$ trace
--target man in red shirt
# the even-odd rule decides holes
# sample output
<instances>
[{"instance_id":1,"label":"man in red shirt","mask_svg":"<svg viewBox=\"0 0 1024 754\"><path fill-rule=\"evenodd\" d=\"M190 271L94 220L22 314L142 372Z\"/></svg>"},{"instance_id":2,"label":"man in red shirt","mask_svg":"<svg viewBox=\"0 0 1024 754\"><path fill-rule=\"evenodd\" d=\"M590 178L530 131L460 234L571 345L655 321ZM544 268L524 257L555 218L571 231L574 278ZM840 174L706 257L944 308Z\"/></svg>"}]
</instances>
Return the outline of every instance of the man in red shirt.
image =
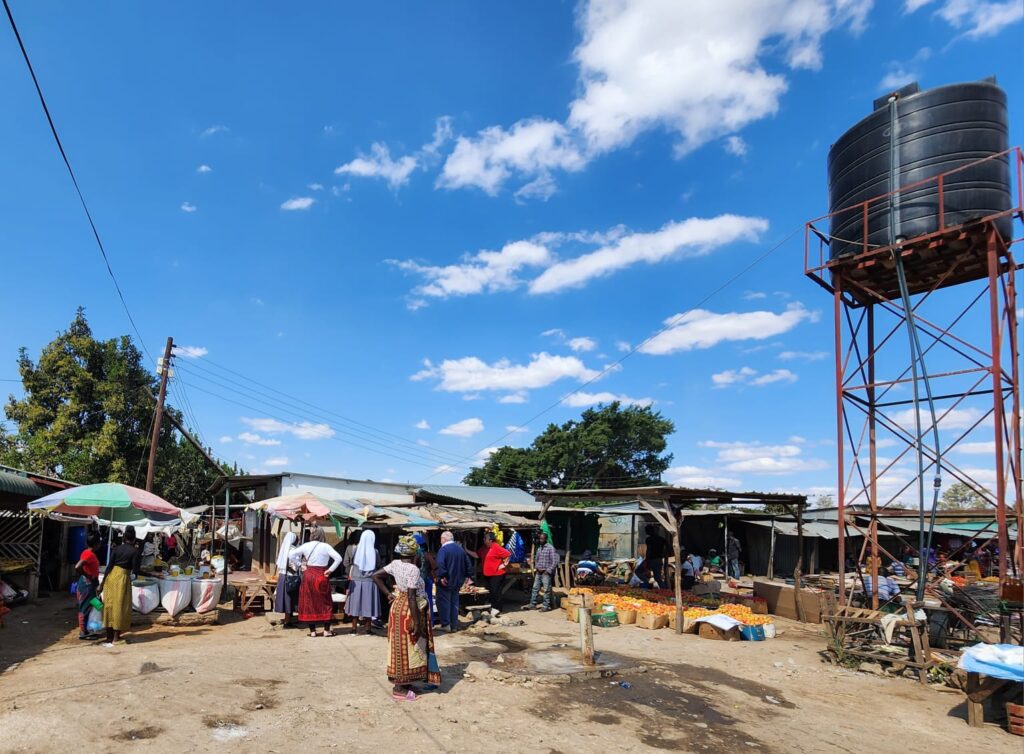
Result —
<instances>
[{"instance_id":1,"label":"man in red shirt","mask_svg":"<svg viewBox=\"0 0 1024 754\"><path fill-rule=\"evenodd\" d=\"M485 536L485 545L486 551L482 559L482 568L489 593L492 607L500 610L502 601L502 588L505 577L506 566L511 553L499 545L493 532L488 532Z\"/></svg>"},{"instance_id":2,"label":"man in red shirt","mask_svg":"<svg viewBox=\"0 0 1024 754\"><path fill-rule=\"evenodd\" d=\"M97 595L98 579L100 565L96 552L100 545L100 538L97 532L90 532L87 537L87 545L75 567L78 578L76 586L76 594L78 602L79 640L88 640L96 637L87 630L87 620L89 613L92 608L90 603Z\"/></svg>"}]
</instances>

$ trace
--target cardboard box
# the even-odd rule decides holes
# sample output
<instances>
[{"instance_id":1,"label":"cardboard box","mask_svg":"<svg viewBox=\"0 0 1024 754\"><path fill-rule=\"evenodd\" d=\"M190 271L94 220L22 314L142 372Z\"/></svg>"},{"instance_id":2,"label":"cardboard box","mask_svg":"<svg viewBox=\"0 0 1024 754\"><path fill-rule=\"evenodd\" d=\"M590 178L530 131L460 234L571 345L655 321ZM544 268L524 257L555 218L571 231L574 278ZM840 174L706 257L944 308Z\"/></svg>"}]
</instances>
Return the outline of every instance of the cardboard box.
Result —
<instances>
[{"instance_id":1,"label":"cardboard box","mask_svg":"<svg viewBox=\"0 0 1024 754\"><path fill-rule=\"evenodd\" d=\"M662 615L657 615L650 613L638 613L635 625L640 628L649 629L659 629L667 627L669 622L668 616Z\"/></svg>"},{"instance_id":2,"label":"cardboard box","mask_svg":"<svg viewBox=\"0 0 1024 754\"><path fill-rule=\"evenodd\" d=\"M697 624L699 626L698 631L699 636L703 639L721 640L730 641L739 641L742 639L739 627L735 627L726 631L706 622L701 622Z\"/></svg>"},{"instance_id":3,"label":"cardboard box","mask_svg":"<svg viewBox=\"0 0 1024 754\"><path fill-rule=\"evenodd\" d=\"M768 613L793 620L797 620L796 607L796 594L794 586L778 581L761 580L755 579L754 584L754 596L764 599ZM806 622L820 624L823 605L822 596L817 592L804 588L800 595L801 605L804 611Z\"/></svg>"},{"instance_id":4,"label":"cardboard box","mask_svg":"<svg viewBox=\"0 0 1024 754\"><path fill-rule=\"evenodd\" d=\"M635 624L637 617L637 611L632 609L620 609L616 611L619 622L622 625L628 625Z\"/></svg>"}]
</instances>

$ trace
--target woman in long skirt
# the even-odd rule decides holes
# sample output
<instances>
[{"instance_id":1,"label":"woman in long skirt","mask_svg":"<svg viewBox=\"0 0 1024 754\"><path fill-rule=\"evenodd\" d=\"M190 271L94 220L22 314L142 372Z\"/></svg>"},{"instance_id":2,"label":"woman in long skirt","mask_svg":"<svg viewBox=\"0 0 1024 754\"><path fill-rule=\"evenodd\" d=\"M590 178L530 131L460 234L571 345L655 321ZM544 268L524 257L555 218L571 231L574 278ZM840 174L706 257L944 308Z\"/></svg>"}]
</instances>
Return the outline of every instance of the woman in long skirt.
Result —
<instances>
[{"instance_id":1,"label":"woman in long skirt","mask_svg":"<svg viewBox=\"0 0 1024 754\"><path fill-rule=\"evenodd\" d=\"M293 532L286 532L282 538L276 561L277 569L277 582L274 595L274 606L275 612L284 614L284 625L291 625L293 621L293 616L297 609L300 578L298 572L290 567L290 561L289 557L297 535Z\"/></svg>"},{"instance_id":2,"label":"woman in long skirt","mask_svg":"<svg viewBox=\"0 0 1024 754\"><path fill-rule=\"evenodd\" d=\"M103 624L106 630L106 641L101 645L107 649L122 642L122 633L130 628L132 608L131 591L131 582L132 574L141 575L140 552L136 545L136 535L134 527L126 526L122 543L112 549L105 571L104 579L98 588L98 593L102 595L104 605L103 614Z\"/></svg>"},{"instance_id":3,"label":"woman in long skirt","mask_svg":"<svg viewBox=\"0 0 1024 754\"><path fill-rule=\"evenodd\" d=\"M79 639L84 640L97 638L88 628L88 617L92 609L92 602L96 598L99 582L98 578L100 567L99 561L96 553L101 541L98 533L90 532L87 537L87 545L75 567L75 571L78 576L76 584L76 592L78 604Z\"/></svg>"},{"instance_id":4,"label":"woman in long skirt","mask_svg":"<svg viewBox=\"0 0 1024 754\"><path fill-rule=\"evenodd\" d=\"M349 587L345 608L346 615L353 618L356 634L364 633L372 622L380 617L380 596L377 588L373 582L373 574L377 569L377 554L375 546L375 533L368 529L361 532L359 542L351 556L351 562L347 563L348 567Z\"/></svg>"},{"instance_id":5,"label":"woman in long skirt","mask_svg":"<svg viewBox=\"0 0 1024 754\"><path fill-rule=\"evenodd\" d=\"M388 648L387 677L393 684L393 698L398 701L414 701L418 697L412 687L412 683L423 682L436 688L441 682L440 669L435 655L432 628L428 619L424 583L418 566L414 562L419 548L412 536L400 538L395 550L397 558L372 576L379 589L391 602L388 624ZM395 591L389 594L384 580L386 574L395 580Z\"/></svg>"},{"instance_id":6,"label":"woman in long skirt","mask_svg":"<svg viewBox=\"0 0 1024 754\"><path fill-rule=\"evenodd\" d=\"M324 530L317 526L310 529L310 541L291 551L290 561L297 570L303 560L305 565L299 590L298 617L300 621L308 624L310 637L317 636L316 628L319 623L324 625L324 636L333 636L331 625L334 613L330 575L342 562L341 556L330 546L326 544Z\"/></svg>"}]
</instances>

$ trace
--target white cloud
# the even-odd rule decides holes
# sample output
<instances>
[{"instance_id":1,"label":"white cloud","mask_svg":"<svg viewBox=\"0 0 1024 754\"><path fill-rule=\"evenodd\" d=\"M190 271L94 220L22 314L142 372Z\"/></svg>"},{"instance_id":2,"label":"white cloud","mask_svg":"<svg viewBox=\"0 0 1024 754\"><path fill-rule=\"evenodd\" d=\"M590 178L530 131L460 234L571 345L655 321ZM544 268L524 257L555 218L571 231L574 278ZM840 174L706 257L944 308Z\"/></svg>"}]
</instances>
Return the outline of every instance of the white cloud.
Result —
<instances>
[{"instance_id":1,"label":"white cloud","mask_svg":"<svg viewBox=\"0 0 1024 754\"><path fill-rule=\"evenodd\" d=\"M615 343L616 351L623 352L628 352L632 350L632 346L629 342L620 340Z\"/></svg>"},{"instance_id":2,"label":"white cloud","mask_svg":"<svg viewBox=\"0 0 1024 754\"><path fill-rule=\"evenodd\" d=\"M651 406L655 401L650 398L635 398L625 395L604 391L596 393L578 392L573 393L564 399L563 403L568 406L575 407L583 407L618 402L626 406L639 406L644 407Z\"/></svg>"},{"instance_id":3,"label":"white cloud","mask_svg":"<svg viewBox=\"0 0 1024 754\"><path fill-rule=\"evenodd\" d=\"M227 444L231 443L234 439L230 436L226 435L219 437L219 443L223 444Z\"/></svg>"},{"instance_id":4,"label":"white cloud","mask_svg":"<svg viewBox=\"0 0 1024 754\"><path fill-rule=\"evenodd\" d=\"M931 48L923 47L910 60L902 61L891 61L888 65L887 71L878 85L879 90L883 92L891 92L920 79L923 65L931 56Z\"/></svg>"},{"instance_id":5,"label":"white cloud","mask_svg":"<svg viewBox=\"0 0 1024 754\"><path fill-rule=\"evenodd\" d=\"M288 211L307 210L317 201L311 197L294 197L281 204L280 209Z\"/></svg>"},{"instance_id":6,"label":"white cloud","mask_svg":"<svg viewBox=\"0 0 1024 754\"><path fill-rule=\"evenodd\" d=\"M995 441L980 441L978 442L967 442L956 445L953 449L956 453L975 455L990 455L994 457L995 449Z\"/></svg>"},{"instance_id":7,"label":"white cloud","mask_svg":"<svg viewBox=\"0 0 1024 754\"><path fill-rule=\"evenodd\" d=\"M208 173L212 172L212 168L206 164L202 164L197 167L196 172L202 174Z\"/></svg>"},{"instance_id":8,"label":"white cloud","mask_svg":"<svg viewBox=\"0 0 1024 754\"><path fill-rule=\"evenodd\" d=\"M177 345L173 347L173 355L189 359L193 359L202 357L208 355L208 348L197 346L179 346Z\"/></svg>"},{"instance_id":9,"label":"white cloud","mask_svg":"<svg viewBox=\"0 0 1024 754\"><path fill-rule=\"evenodd\" d=\"M430 430L430 425L426 419L422 419L414 425L416 429L423 430Z\"/></svg>"},{"instance_id":10,"label":"white cloud","mask_svg":"<svg viewBox=\"0 0 1024 754\"><path fill-rule=\"evenodd\" d=\"M739 478L717 475L714 470L693 466L679 466L667 469L663 475L666 481L673 486L700 489L712 488L735 489L743 485Z\"/></svg>"},{"instance_id":11,"label":"white cloud","mask_svg":"<svg viewBox=\"0 0 1024 754\"><path fill-rule=\"evenodd\" d=\"M571 259L553 264L530 284L530 292L534 294L549 293L581 285L593 278L606 276L615 271L640 263L653 264L670 258L703 256L716 249L739 240L755 242L768 227L768 221L763 219L726 214L711 218L692 218L679 222L669 222L657 231L626 235L596 250Z\"/></svg>"},{"instance_id":12,"label":"white cloud","mask_svg":"<svg viewBox=\"0 0 1024 754\"><path fill-rule=\"evenodd\" d=\"M528 398L526 393L522 392L515 392L502 396L498 402L502 404L523 404L527 402Z\"/></svg>"},{"instance_id":13,"label":"white cloud","mask_svg":"<svg viewBox=\"0 0 1024 754\"><path fill-rule=\"evenodd\" d=\"M822 470L829 467L826 462L818 459L803 459L803 449L795 444L766 445L759 442L735 442L703 441L697 444L701 447L714 449L718 451L716 460L722 470L735 473L776 474L784 474Z\"/></svg>"},{"instance_id":14,"label":"white cloud","mask_svg":"<svg viewBox=\"0 0 1024 754\"><path fill-rule=\"evenodd\" d=\"M996 35L1008 26L1024 19L1024 4L1018 0L939 0L936 14L954 28L963 31L963 36L973 40ZM912 13L926 6L933 5L934 0L905 0L905 9L907 13Z\"/></svg>"},{"instance_id":15,"label":"white cloud","mask_svg":"<svg viewBox=\"0 0 1024 754\"><path fill-rule=\"evenodd\" d=\"M779 353L778 358L782 360L818 361L827 358L830 354L826 351L814 351L810 352L804 351L784 351Z\"/></svg>"},{"instance_id":16,"label":"white cloud","mask_svg":"<svg viewBox=\"0 0 1024 754\"><path fill-rule=\"evenodd\" d=\"M767 311L717 313L706 310L698 309L668 318L664 322L669 328L656 335L639 348L643 353L661 355L690 350L710 348L725 341L762 340L780 335L793 329L804 321L817 321L817 314L808 310L800 303L790 304L782 313Z\"/></svg>"},{"instance_id":17,"label":"white cloud","mask_svg":"<svg viewBox=\"0 0 1024 754\"><path fill-rule=\"evenodd\" d=\"M541 178L546 199L555 188L549 174L554 169L573 171L581 170L586 161L570 132L562 123L541 119L520 120L508 130L495 125L481 131L473 138L459 136L453 151L446 160L437 182L438 187L449 189L472 187L478 188L491 195L497 194L503 183L514 173L527 178L534 184Z\"/></svg>"},{"instance_id":18,"label":"white cloud","mask_svg":"<svg viewBox=\"0 0 1024 754\"><path fill-rule=\"evenodd\" d=\"M402 261L387 260L404 271L416 273L428 281L413 289L413 295L434 298L443 298L514 289L523 283L518 273L527 268L547 265L551 258L549 249L529 241L517 241L506 245L499 251L483 251L465 258L464 263L444 266L426 266L411 260Z\"/></svg>"},{"instance_id":19,"label":"white cloud","mask_svg":"<svg viewBox=\"0 0 1024 754\"><path fill-rule=\"evenodd\" d=\"M981 410L973 407L945 409L937 405L936 412L939 429L943 431L966 430L981 420L978 426L987 426L992 424L992 417L981 419L984 414ZM912 435L916 432L915 418L913 407L887 415L889 419L906 432ZM932 424L930 409L922 406L920 410L920 420L923 431L930 431Z\"/></svg>"},{"instance_id":20,"label":"white cloud","mask_svg":"<svg viewBox=\"0 0 1024 754\"><path fill-rule=\"evenodd\" d=\"M507 425L505 429L510 433L525 433L529 430L527 427L515 425Z\"/></svg>"},{"instance_id":21,"label":"white cloud","mask_svg":"<svg viewBox=\"0 0 1024 754\"><path fill-rule=\"evenodd\" d=\"M277 457L268 458L263 464L268 467L282 467L287 466L289 462L288 457L281 456Z\"/></svg>"},{"instance_id":22,"label":"white cloud","mask_svg":"<svg viewBox=\"0 0 1024 754\"><path fill-rule=\"evenodd\" d=\"M768 295L766 293L757 291L746 291L743 296L743 300L760 300L767 299Z\"/></svg>"},{"instance_id":23,"label":"white cloud","mask_svg":"<svg viewBox=\"0 0 1024 754\"><path fill-rule=\"evenodd\" d=\"M542 337L554 337L560 339L560 340L565 338L565 332L560 328L553 328L543 331L541 334Z\"/></svg>"},{"instance_id":24,"label":"white cloud","mask_svg":"<svg viewBox=\"0 0 1024 754\"><path fill-rule=\"evenodd\" d=\"M640 134L657 128L675 135L677 156L715 139L734 134L750 123L775 114L787 86L786 69L818 69L821 64L821 39L829 31L841 25L860 32L873 0L719 0L715 2L681 2L677 0L591 0L580 4L577 16L581 41L572 55L578 68L577 98L570 104L566 123L544 118L523 118L509 127L491 126L470 137L460 136L437 184L444 188L477 187L494 196L511 177L531 182L556 170L577 171L600 154L629 145Z\"/></svg>"},{"instance_id":25,"label":"white cloud","mask_svg":"<svg viewBox=\"0 0 1024 754\"><path fill-rule=\"evenodd\" d=\"M438 474L442 474L455 473L459 471L458 467L446 464L443 464L438 466L433 469L433 473Z\"/></svg>"},{"instance_id":26,"label":"white cloud","mask_svg":"<svg viewBox=\"0 0 1024 754\"><path fill-rule=\"evenodd\" d=\"M266 434L290 434L299 439L312 440L328 439L334 436L335 432L329 425L322 423L314 423L306 421L295 423L289 423L270 418L256 418L242 417L241 421L253 430Z\"/></svg>"},{"instance_id":27,"label":"white cloud","mask_svg":"<svg viewBox=\"0 0 1024 754\"><path fill-rule=\"evenodd\" d=\"M558 356L542 352L531 356L529 364L515 364L504 358L490 365L477 357L470 356L458 359L447 359L435 366L427 359L424 369L412 376L411 380L438 379L437 389L448 392L473 392L491 390L516 392L545 387L564 378L575 379L582 382L598 377L599 372L589 368L575 356Z\"/></svg>"},{"instance_id":28,"label":"white cloud","mask_svg":"<svg viewBox=\"0 0 1024 754\"><path fill-rule=\"evenodd\" d=\"M314 182L314 183L307 184L307 188L312 191L321 191L325 188L323 184Z\"/></svg>"},{"instance_id":29,"label":"white cloud","mask_svg":"<svg viewBox=\"0 0 1024 754\"><path fill-rule=\"evenodd\" d=\"M216 134L228 132L230 129L223 125L213 125L203 130L200 134L200 138L207 138Z\"/></svg>"},{"instance_id":30,"label":"white cloud","mask_svg":"<svg viewBox=\"0 0 1024 754\"><path fill-rule=\"evenodd\" d=\"M197 211L197 207L189 202L185 200L180 206L181 211L188 213L192 213Z\"/></svg>"},{"instance_id":31,"label":"white cloud","mask_svg":"<svg viewBox=\"0 0 1024 754\"><path fill-rule=\"evenodd\" d=\"M344 174L367 178L383 178L393 190L406 184L418 165L416 157L408 155L392 159L388 145L378 142L372 145L368 155L361 155L349 162L342 165L335 169L335 174Z\"/></svg>"},{"instance_id":32,"label":"white cloud","mask_svg":"<svg viewBox=\"0 0 1024 754\"><path fill-rule=\"evenodd\" d=\"M448 435L466 438L478 434L484 430L484 424L481 419L475 417L465 419L447 426L438 432L443 435Z\"/></svg>"},{"instance_id":33,"label":"white cloud","mask_svg":"<svg viewBox=\"0 0 1024 754\"><path fill-rule=\"evenodd\" d=\"M489 459L491 455L499 449L498 447L489 447L481 450L475 455L471 463L474 466L481 466Z\"/></svg>"},{"instance_id":34,"label":"white cloud","mask_svg":"<svg viewBox=\"0 0 1024 754\"><path fill-rule=\"evenodd\" d=\"M778 369L762 374L756 370L749 367L744 367L734 370L728 370L712 375L712 381L715 387L722 388L738 385L749 385L758 387L780 382L791 383L796 382L799 377L788 369Z\"/></svg>"},{"instance_id":35,"label":"white cloud","mask_svg":"<svg viewBox=\"0 0 1024 754\"><path fill-rule=\"evenodd\" d=\"M533 180L525 184L514 192L514 197L520 201L527 199L538 199L542 201L546 201L557 192L557 183L549 172L544 172Z\"/></svg>"},{"instance_id":36,"label":"white cloud","mask_svg":"<svg viewBox=\"0 0 1024 754\"><path fill-rule=\"evenodd\" d=\"M567 345L575 352L588 352L594 350L597 346L597 341L589 337L578 337L567 340Z\"/></svg>"},{"instance_id":37,"label":"white cloud","mask_svg":"<svg viewBox=\"0 0 1024 754\"><path fill-rule=\"evenodd\" d=\"M724 142L724 148L726 152L735 156L740 157L745 156L748 152L749 147L745 140L741 137L736 135L727 136Z\"/></svg>"},{"instance_id":38,"label":"white cloud","mask_svg":"<svg viewBox=\"0 0 1024 754\"><path fill-rule=\"evenodd\" d=\"M281 444L280 440L270 438L266 438L258 434L251 432L243 432L238 435L239 440L247 444L263 446L276 446Z\"/></svg>"}]
</instances>

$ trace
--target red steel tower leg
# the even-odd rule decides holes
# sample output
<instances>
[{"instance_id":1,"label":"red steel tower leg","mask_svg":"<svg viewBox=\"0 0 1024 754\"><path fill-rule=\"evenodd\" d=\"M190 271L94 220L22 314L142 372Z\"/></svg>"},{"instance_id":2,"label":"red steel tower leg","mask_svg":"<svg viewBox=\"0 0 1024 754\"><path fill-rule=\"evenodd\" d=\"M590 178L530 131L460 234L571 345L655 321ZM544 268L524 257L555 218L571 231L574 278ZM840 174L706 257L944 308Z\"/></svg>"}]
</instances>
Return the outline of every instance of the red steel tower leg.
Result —
<instances>
[{"instance_id":1,"label":"red steel tower leg","mask_svg":"<svg viewBox=\"0 0 1024 754\"><path fill-rule=\"evenodd\" d=\"M846 604L846 586L845 535L846 531L845 508L845 472L844 449L844 402L843 387L844 377L843 362L842 313L843 309L842 292L842 278L837 274L833 280L834 290L835 366L835 392L837 419L836 423L837 437L837 523L838 529L837 550L839 578L839 595L841 604Z\"/></svg>"},{"instance_id":2,"label":"red steel tower leg","mask_svg":"<svg viewBox=\"0 0 1024 754\"><path fill-rule=\"evenodd\" d=\"M987 239L988 278L990 306L992 377L994 409L993 415L995 440L995 452L996 512L998 532L998 573L1001 581L1007 574L1006 484L1004 462L1004 442L1003 429L1005 416L1002 359L1002 313L999 270L1000 264L999 241L996 229L993 227L988 230Z\"/></svg>"}]
</instances>

